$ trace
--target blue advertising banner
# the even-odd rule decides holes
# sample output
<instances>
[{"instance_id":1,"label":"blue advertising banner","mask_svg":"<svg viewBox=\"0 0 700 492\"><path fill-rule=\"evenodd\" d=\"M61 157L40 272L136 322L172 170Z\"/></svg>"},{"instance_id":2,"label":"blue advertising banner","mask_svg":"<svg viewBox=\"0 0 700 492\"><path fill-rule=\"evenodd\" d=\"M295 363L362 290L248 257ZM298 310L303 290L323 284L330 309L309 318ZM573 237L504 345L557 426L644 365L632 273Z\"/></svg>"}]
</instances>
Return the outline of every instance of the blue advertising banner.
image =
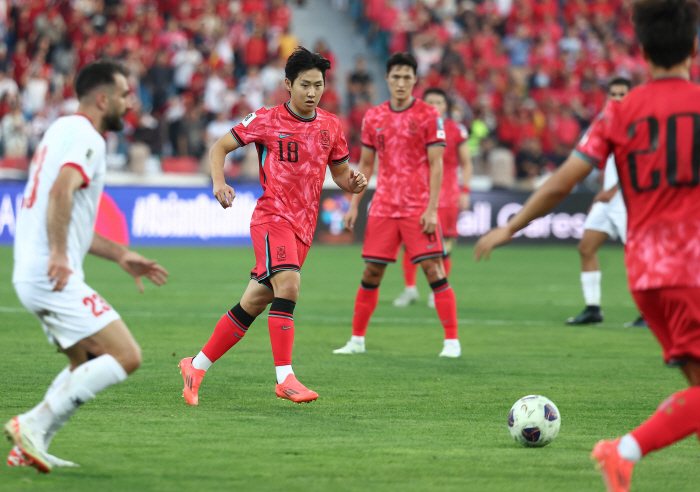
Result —
<instances>
[{"instance_id":1,"label":"blue advertising banner","mask_svg":"<svg viewBox=\"0 0 700 492\"><path fill-rule=\"evenodd\" d=\"M199 187L195 188L121 187L105 187L95 229L100 233L116 241L134 246L252 246L249 229L251 217L257 200L261 194L261 186L249 185L237 185L235 202L230 209L223 209L213 196L210 188ZM24 184L0 184L0 245L11 245L14 238L16 215L21 207Z\"/></svg>"}]
</instances>

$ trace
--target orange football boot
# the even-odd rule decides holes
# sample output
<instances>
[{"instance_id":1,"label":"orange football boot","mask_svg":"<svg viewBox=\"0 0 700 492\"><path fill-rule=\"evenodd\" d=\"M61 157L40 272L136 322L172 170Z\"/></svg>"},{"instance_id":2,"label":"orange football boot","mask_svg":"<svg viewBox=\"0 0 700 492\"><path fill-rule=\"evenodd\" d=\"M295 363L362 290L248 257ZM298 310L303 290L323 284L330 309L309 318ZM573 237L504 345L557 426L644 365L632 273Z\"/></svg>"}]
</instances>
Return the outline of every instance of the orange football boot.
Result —
<instances>
[{"instance_id":1,"label":"orange football boot","mask_svg":"<svg viewBox=\"0 0 700 492\"><path fill-rule=\"evenodd\" d=\"M20 423L19 418L16 416L5 424L4 431L8 439L12 441L19 449L25 460L32 466L42 473L50 473L52 466L41 447L43 445L43 436L38 436L31 427Z\"/></svg>"},{"instance_id":2,"label":"orange football boot","mask_svg":"<svg viewBox=\"0 0 700 492\"><path fill-rule=\"evenodd\" d=\"M205 370L194 368L192 364L193 357L181 359L179 365L184 382L183 396L185 399L187 404L194 405L198 405L198 390L203 378L205 374Z\"/></svg>"},{"instance_id":3,"label":"orange football boot","mask_svg":"<svg viewBox=\"0 0 700 492\"><path fill-rule=\"evenodd\" d=\"M276 385L275 392L278 397L288 399L296 403L308 402L318 399L318 393L308 389L296 379L295 375L292 373L285 378L284 382Z\"/></svg>"},{"instance_id":4,"label":"orange football boot","mask_svg":"<svg viewBox=\"0 0 700 492\"><path fill-rule=\"evenodd\" d=\"M597 464L596 466L601 473L608 492L629 492L634 464L620 456L617 450L620 438L613 440L601 440L596 444L591 453L591 458L595 460Z\"/></svg>"}]
</instances>

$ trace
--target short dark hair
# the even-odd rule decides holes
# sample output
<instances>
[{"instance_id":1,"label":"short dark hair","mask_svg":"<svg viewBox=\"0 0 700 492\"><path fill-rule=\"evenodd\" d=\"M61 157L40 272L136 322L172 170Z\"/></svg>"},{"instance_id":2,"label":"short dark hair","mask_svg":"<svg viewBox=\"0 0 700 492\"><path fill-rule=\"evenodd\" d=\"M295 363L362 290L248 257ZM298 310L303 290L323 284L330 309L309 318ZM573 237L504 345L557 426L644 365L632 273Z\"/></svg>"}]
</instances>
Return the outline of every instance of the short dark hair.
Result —
<instances>
[{"instance_id":1,"label":"short dark hair","mask_svg":"<svg viewBox=\"0 0 700 492\"><path fill-rule=\"evenodd\" d=\"M415 75L417 71L417 62L415 58L412 54L405 52L398 52L391 55L387 61L386 66L386 73L388 74L394 66L407 66L411 67Z\"/></svg>"},{"instance_id":2,"label":"short dark hair","mask_svg":"<svg viewBox=\"0 0 700 492\"><path fill-rule=\"evenodd\" d=\"M123 65L111 60L99 60L90 63L82 68L77 75L74 86L76 94L79 100L90 93L94 89L102 85L112 85L116 83L115 75L119 73L128 78L129 72Z\"/></svg>"},{"instance_id":3,"label":"short dark hair","mask_svg":"<svg viewBox=\"0 0 700 492\"><path fill-rule=\"evenodd\" d=\"M624 77L616 77L609 81L609 82L607 86L609 91L612 86L617 85L622 85L626 86L629 91L632 87L632 82L628 79Z\"/></svg>"},{"instance_id":4,"label":"short dark hair","mask_svg":"<svg viewBox=\"0 0 700 492\"><path fill-rule=\"evenodd\" d=\"M651 60L654 64L668 69L684 61L691 55L698 27L698 21L700 14L700 5L697 0L636 0L632 7L632 18L635 33L641 44Z\"/></svg>"},{"instance_id":5,"label":"short dark hair","mask_svg":"<svg viewBox=\"0 0 700 492\"><path fill-rule=\"evenodd\" d=\"M427 98L429 95L433 94L437 95L442 96L447 104L449 104L449 100L447 95L444 90L441 89L436 87L433 87L429 88L424 92L423 99Z\"/></svg>"},{"instance_id":6,"label":"short dark hair","mask_svg":"<svg viewBox=\"0 0 700 492\"><path fill-rule=\"evenodd\" d=\"M285 67L285 76L292 85L301 72L313 69L318 69L322 74L323 79L325 84L325 72L331 68L331 64L329 60L317 53L313 53L299 45L292 54L288 57Z\"/></svg>"}]
</instances>

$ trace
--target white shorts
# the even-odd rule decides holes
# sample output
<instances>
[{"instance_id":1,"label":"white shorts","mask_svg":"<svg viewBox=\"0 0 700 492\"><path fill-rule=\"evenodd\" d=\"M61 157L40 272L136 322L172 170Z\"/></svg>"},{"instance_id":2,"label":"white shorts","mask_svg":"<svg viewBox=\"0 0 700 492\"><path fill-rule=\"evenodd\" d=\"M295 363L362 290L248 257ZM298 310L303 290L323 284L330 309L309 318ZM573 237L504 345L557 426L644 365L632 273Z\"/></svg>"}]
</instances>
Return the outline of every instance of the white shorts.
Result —
<instances>
[{"instance_id":1,"label":"white shorts","mask_svg":"<svg viewBox=\"0 0 700 492\"><path fill-rule=\"evenodd\" d=\"M590 212L586 218L584 225L584 229L593 230L606 233L614 240L619 238L624 245L626 241L627 215L625 205L620 192L618 192L610 202L596 202L592 207Z\"/></svg>"},{"instance_id":2,"label":"white shorts","mask_svg":"<svg viewBox=\"0 0 700 492\"><path fill-rule=\"evenodd\" d=\"M56 344L65 349L71 347L80 341L96 333L113 321L120 319L120 315L93 289L87 285L84 281L71 276L65 288L59 292L52 292L53 286L47 282L18 282L14 284L15 290L21 303L41 321L43 329L50 343Z\"/></svg>"}]
</instances>

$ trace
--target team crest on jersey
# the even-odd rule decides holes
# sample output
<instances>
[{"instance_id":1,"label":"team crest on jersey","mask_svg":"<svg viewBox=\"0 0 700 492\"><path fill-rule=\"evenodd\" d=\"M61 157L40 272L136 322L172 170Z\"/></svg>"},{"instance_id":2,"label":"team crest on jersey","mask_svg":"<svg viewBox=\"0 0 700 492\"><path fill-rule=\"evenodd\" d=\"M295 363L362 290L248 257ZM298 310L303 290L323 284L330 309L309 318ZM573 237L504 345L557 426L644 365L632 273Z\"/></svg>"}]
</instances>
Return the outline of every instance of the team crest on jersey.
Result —
<instances>
[{"instance_id":1,"label":"team crest on jersey","mask_svg":"<svg viewBox=\"0 0 700 492\"><path fill-rule=\"evenodd\" d=\"M282 247L277 247L277 259L280 260L285 260L286 258L285 246L280 246Z\"/></svg>"},{"instance_id":2,"label":"team crest on jersey","mask_svg":"<svg viewBox=\"0 0 700 492\"><path fill-rule=\"evenodd\" d=\"M323 147L329 147L330 143L330 135L328 130L321 130L320 134L321 136L321 143Z\"/></svg>"},{"instance_id":3,"label":"team crest on jersey","mask_svg":"<svg viewBox=\"0 0 700 492\"><path fill-rule=\"evenodd\" d=\"M257 116L257 114L255 113L250 113L243 119L242 123L244 127L247 127Z\"/></svg>"},{"instance_id":4,"label":"team crest on jersey","mask_svg":"<svg viewBox=\"0 0 700 492\"><path fill-rule=\"evenodd\" d=\"M409 132L412 133L416 133L418 130L418 122L414 120L410 120L409 123Z\"/></svg>"}]
</instances>

